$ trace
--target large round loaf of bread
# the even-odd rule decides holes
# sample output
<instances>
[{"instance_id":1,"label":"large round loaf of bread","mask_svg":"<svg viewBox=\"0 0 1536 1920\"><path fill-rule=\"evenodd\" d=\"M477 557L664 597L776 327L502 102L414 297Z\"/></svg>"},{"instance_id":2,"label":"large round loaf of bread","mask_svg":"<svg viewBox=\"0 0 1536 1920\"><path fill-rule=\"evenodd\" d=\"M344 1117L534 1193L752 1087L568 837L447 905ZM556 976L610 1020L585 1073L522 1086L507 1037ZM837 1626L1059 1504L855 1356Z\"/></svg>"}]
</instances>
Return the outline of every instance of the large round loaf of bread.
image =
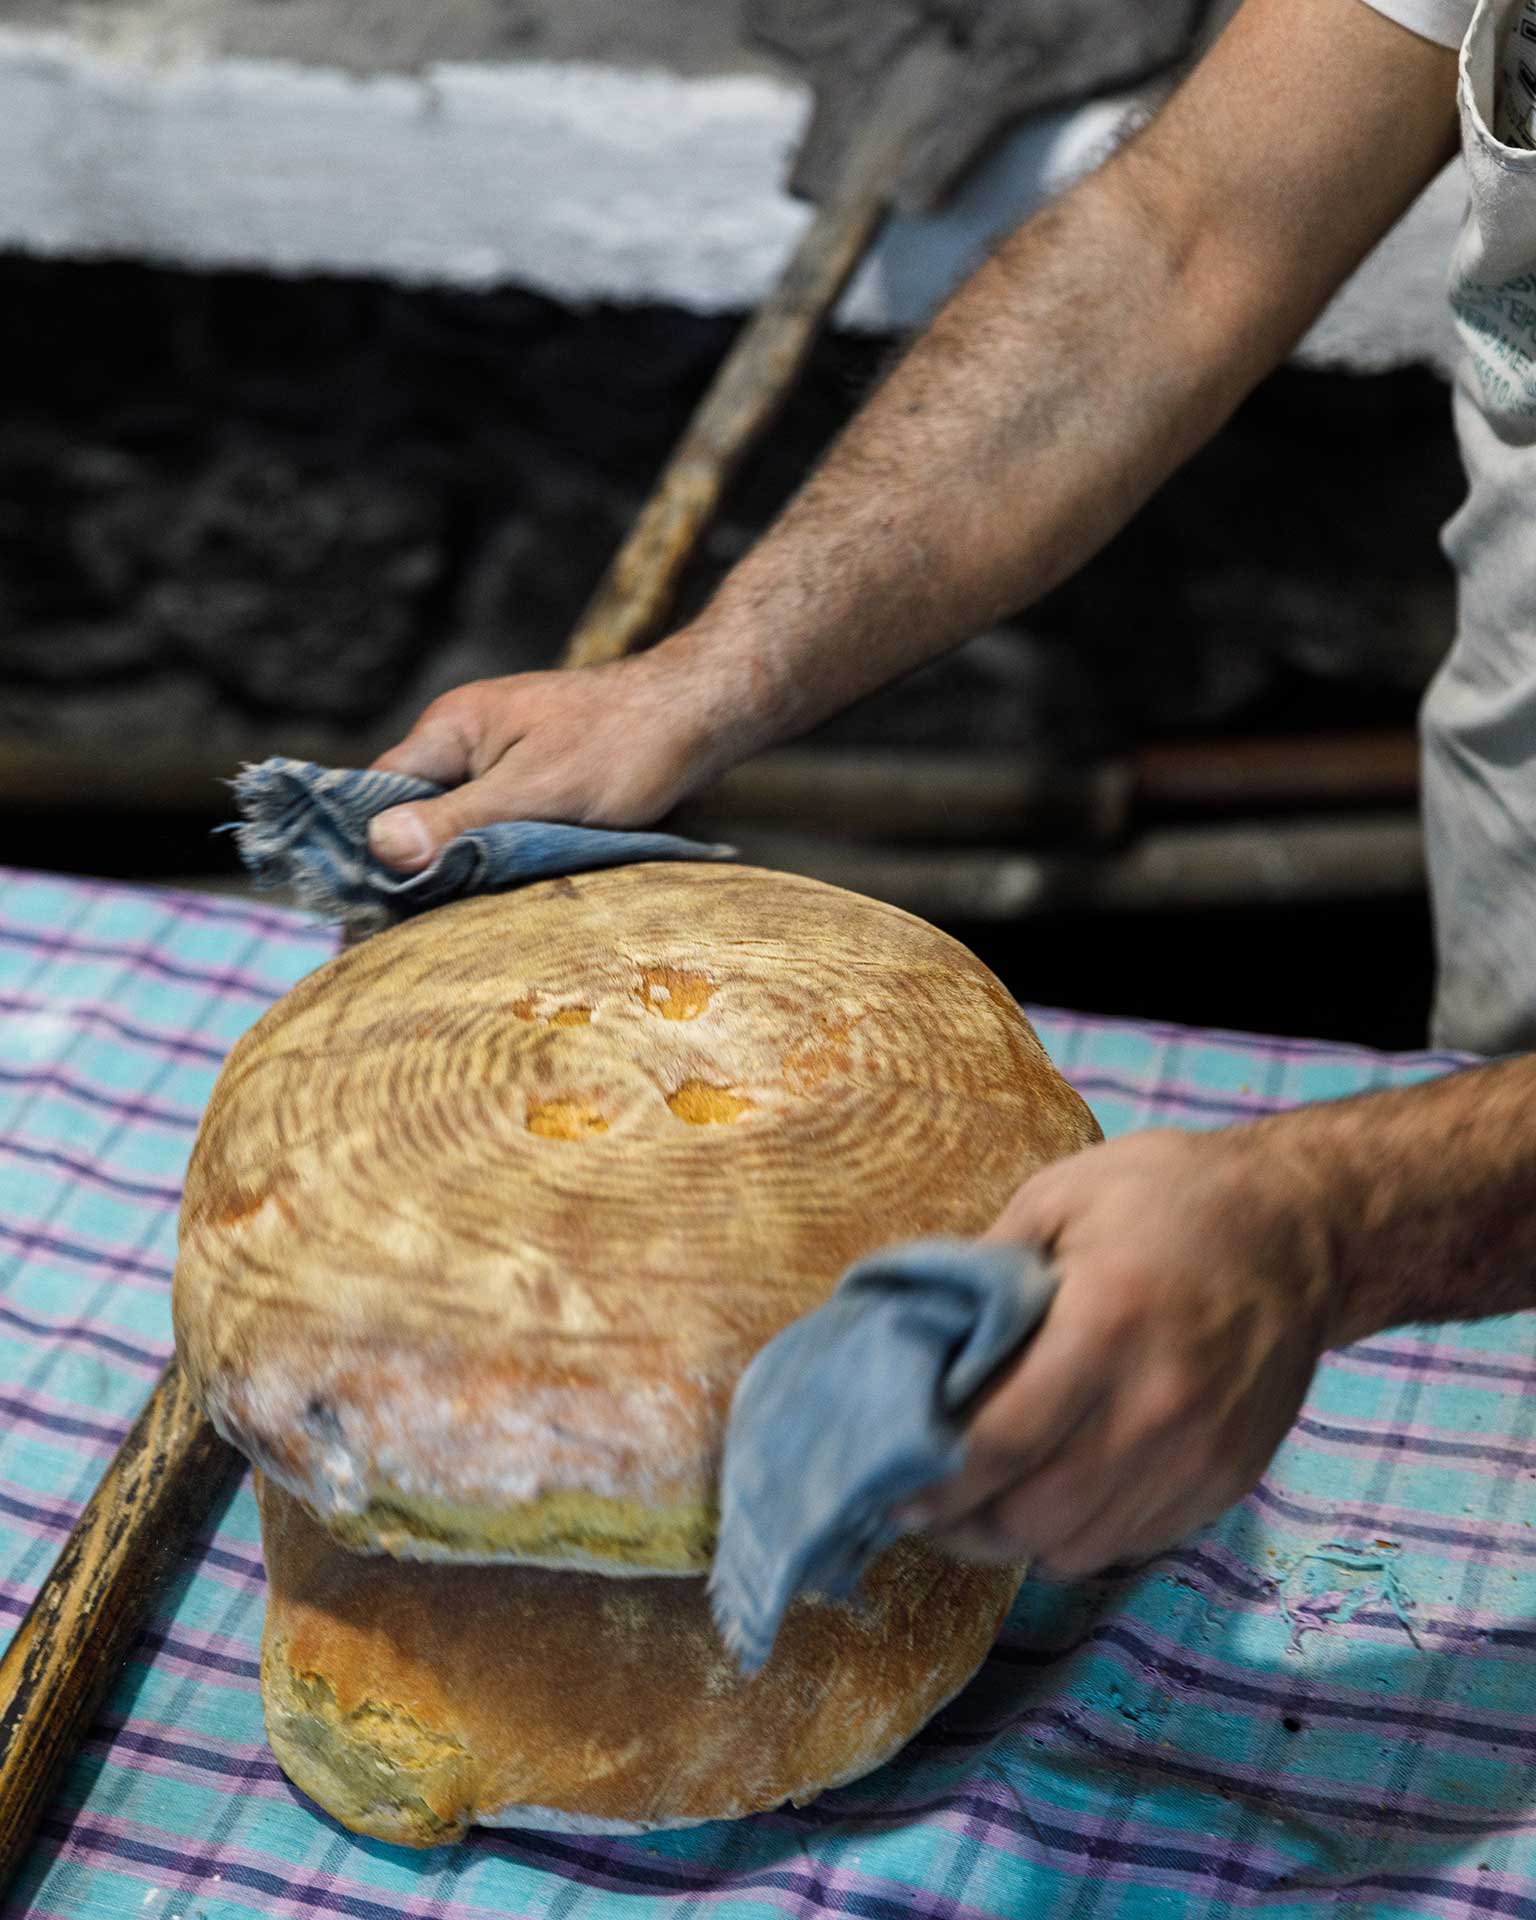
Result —
<instances>
[{"instance_id":1,"label":"large round loaf of bread","mask_svg":"<svg viewBox=\"0 0 1536 1920\"><path fill-rule=\"evenodd\" d=\"M188 1170L174 1298L178 1345L195 1390L218 1427L348 1546L406 1556L650 1574L704 1572L713 1548L715 1473L730 1394L747 1361L779 1328L824 1301L843 1268L877 1247L912 1237L979 1232L1030 1170L1097 1137L1094 1124L996 978L957 942L900 910L797 877L726 866L645 865L543 884L437 911L369 940L304 980L235 1046L213 1094Z\"/></svg>"},{"instance_id":2,"label":"large round loaf of bread","mask_svg":"<svg viewBox=\"0 0 1536 1920\"><path fill-rule=\"evenodd\" d=\"M961 946L907 914L805 880L723 866L619 869L449 908L369 940L304 981L238 1044L218 1081L188 1172L174 1300L178 1344L194 1388L221 1430L257 1462L269 1582L261 1684L272 1746L289 1776L350 1828L388 1840L430 1846L479 1821L615 1831L740 1816L856 1778L892 1755L977 1669L1017 1588L1019 1569L963 1566L909 1537L871 1567L858 1605L798 1599L765 1668L742 1680L712 1630L703 1576L713 1552L716 1474L729 1398L748 1360L779 1328L824 1301L844 1267L884 1243L983 1229L1029 1170L1097 1135L1001 985Z\"/></svg>"}]
</instances>

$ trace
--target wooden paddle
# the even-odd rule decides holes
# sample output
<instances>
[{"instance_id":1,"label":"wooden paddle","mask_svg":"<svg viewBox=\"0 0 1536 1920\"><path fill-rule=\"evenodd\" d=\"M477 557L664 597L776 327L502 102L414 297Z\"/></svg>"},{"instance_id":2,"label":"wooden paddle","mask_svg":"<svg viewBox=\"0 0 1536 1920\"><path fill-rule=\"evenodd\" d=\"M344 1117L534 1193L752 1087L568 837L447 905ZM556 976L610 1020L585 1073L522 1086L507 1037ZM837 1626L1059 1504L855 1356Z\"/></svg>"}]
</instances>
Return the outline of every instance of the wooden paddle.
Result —
<instances>
[{"instance_id":1,"label":"wooden paddle","mask_svg":"<svg viewBox=\"0 0 1536 1920\"><path fill-rule=\"evenodd\" d=\"M0 1893L14 1876L67 1761L85 1735L110 1685L122 1667L156 1592L212 1505L236 1457L196 1408L178 1363L173 1359L108 1469L0 1662Z\"/></svg>"}]
</instances>

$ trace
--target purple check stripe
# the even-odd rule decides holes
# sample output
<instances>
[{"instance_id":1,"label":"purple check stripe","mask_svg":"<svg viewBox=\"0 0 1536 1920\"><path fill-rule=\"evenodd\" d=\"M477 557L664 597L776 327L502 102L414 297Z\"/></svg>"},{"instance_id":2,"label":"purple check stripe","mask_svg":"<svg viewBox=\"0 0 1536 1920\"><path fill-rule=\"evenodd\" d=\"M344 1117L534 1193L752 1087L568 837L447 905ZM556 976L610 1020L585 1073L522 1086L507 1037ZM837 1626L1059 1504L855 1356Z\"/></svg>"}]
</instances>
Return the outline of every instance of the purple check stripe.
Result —
<instances>
[{"instance_id":1,"label":"purple check stripe","mask_svg":"<svg viewBox=\"0 0 1536 1920\"><path fill-rule=\"evenodd\" d=\"M40 1393L27 1396L0 1391L0 1424L21 1424L53 1437L82 1443L75 1451L99 1457L112 1454L126 1435L132 1422L93 1417Z\"/></svg>"},{"instance_id":2,"label":"purple check stripe","mask_svg":"<svg viewBox=\"0 0 1536 1920\"><path fill-rule=\"evenodd\" d=\"M1092 1656L1118 1669L1130 1689L1161 1688L1226 1704L1275 1720L1288 1713L1322 1725L1335 1721L1344 1727L1377 1726L1406 1738L1431 1737L1450 1746L1462 1742L1479 1751L1492 1746L1536 1759L1536 1711L1522 1713L1507 1699L1495 1711L1459 1711L1452 1706L1395 1699L1329 1674L1325 1684L1302 1673L1274 1679L1255 1677L1254 1669L1191 1650L1184 1643L1122 1619L1111 1619L1069 1647L1042 1649L1005 1639L992 1653L998 1675L1037 1673L1048 1676L1065 1664ZM963 1747L988 1742L1022 1726L1029 1708L1022 1707L998 1720L958 1726L942 1719L929 1731L936 1745ZM1459 1636L1485 1643L1486 1629L1468 1621L1440 1624L1438 1637L1446 1640ZM1536 1649L1536 1628L1527 1637ZM1390 1616L1377 1615L1377 1623L1386 1624Z\"/></svg>"},{"instance_id":3,"label":"purple check stripe","mask_svg":"<svg viewBox=\"0 0 1536 1920\"><path fill-rule=\"evenodd\" d=\"M1097 1816L1073 1818L1056 1811L1044 1812L1015 1803L1007 1806L995 1803L983 1823L968 1815L969 1828L988 1845L1029 1858L1043 1858L1057 1871L1069 1872L1089 1883L1104 1879L1142 1888L1163 1888L1208 1899L1220 1891L1241 1907L1260 1907L1288 1896L1306 1898L1335 1890L1353 1895L1358 1913L1370 1913L1370 1896L1398 1902L1408 1899L1445 1906L1452 1914L1483 1913L1510 1916L1510 1920L1536 1920L1536 1897L1512 1885L1507 1891L1489 1883L1489 1877L1465 1870L1443 1873L1351 1870L1331 1881L1300 1869L1282 1852L1258 1848L1241 1858L1214 1845L1169 1837L1165 1829L1150 1825L1107 1834Z\"/></svg>"},{"instance_id":4,"label":"purple check stripe","mask_svg":"<svg viewBox=\"0 0 1536 1920\"><path fill-rule=\"evenodd\" d=\"M152 1623L140 1634L140 1645L166 1672L179 1673L216 1684L221 1690L255 1694L259 1679L259 1662L252 1643L234 1640L224 1634L179 1627L173 1630ZM251 1584L264 1592L264 1582Z\"/></svg>"},{"instance_id":5,"label":"purple check stripe","mask_svg":"<svg viewBox=\"0 0 1536 1920\"><path fill-rule=\"evenodd\" d=\"M95 1350L142 1372L159 1372L169 1357L169 1344L161 1351L125 1339L106 1330L74 1323L51 1321L24 1313L6 1304L0 1304L0 1325L8 1337L15 1337L47 1347L62 1344L77 1345Z\"/></svg>"},{"instance_id":6,"label":"purple check stripe","mask_svg":"<svg viewBox=\"0 0 1536 1920\"><path fill-rule=\"evenodd\" d=\"M169 1632L151 1623L140 1633L138 1646L168 1672L182 1673L214 1682L223 1689L246 1693L256 1692L260 1666L245 1643L231 1641L227 1636L185 1629ZM42 1575L31 1587L0 1580L0 1615L19 1622L32 1602Z\"/></svg>"},{"instance_id":7,"label":"purple check stripe","mask_svg":"<svg viewBox=\"0 0 1536 1920\"><path fill-rule=\"evenodd\" d=\"M1260 1510L1286 1522L1308 1528L1314 1540L1379 1534L1392 1537L1399 1545L1414 1542L1440 1548L1450 1559L1465 1555L1494 1566L1515 1565L1536 1559L1536 1533L1525 1528L1523 1522L1484 1521L1479 1527L1446 1520L1426 1520L1418 1510L1384 1502L1368 1511L1351 1507L1330 1508L1286 1497L1265 1481L1248 1498Z\"/></svg>"},{"instance_id":8,"label":"purple check stripe","mask_svg":"<svg viewBox=\"0 0 1536 1920\"><path fill-rule=\"evenodd\" d=\"M790 1914L818 1912L857 1916L859 1920L908 1920L908 1916L929 1916L933 1920L991 1920L991 1912L908 1885L840 1867L833 1861L744 1870L731 1876L683 1860L654 1858L632 1843L595 1841L553 1834L486 1832L481 1842L487 1851L526 1861L562 1878L615 1893L689 1896L703 1908L746 1896ZM816 1818L816 1804L789 1819L781 1814L766 1817L773 1825L810 1830L834 1820L840 1831L878 1830L889 1823L884 1813L843 1804L831 1815Z\"/></svg>"},{"instance_id":9,"label":"purple check stripe","mask_svg":"<svg viewBox=\"0 0 1536 1920\"><path fill-rule=\"evenodd\" d=\"M1022 1007L1030 1021L1042 1021L1089 1033L1105 1029L1142 1036L1179 1049L1195 1046L1227 1052L1245 1061L1322 1060L1356 1068L1363 1077L1375 1078L1385 1070L1403 1072L1450 1071L1477 1063L1477 1056L1447 1051L1384 1052L1348 1043L1315 1040L1299 1037L1257 1034L1219 1028L1194 1029L1154 1019L1092 1016L1026 1002Z\"/></svg>"},{"instance_id":10,"label":"purple check stripe","mask_svg":"<svg viewBox=\"0 0 1536 1920\"><path fill-rule=\"evenodd\" d=\"M1421 1347L1370 1343L1344 1349L1330 1357L1330 1366L1418 1375L1436 1384L1481 1385L1527 1389L1536 1383L1536 1357L1527 1365L1516 1355L1506 1353L1502 1358L1480 1355L1463 1349L1426 1351ZM1521 1325L1528 1323L1530 1316L1521 1316Z\"/></svg>"},{"instance_id":11,"label":"purple check stripe","mask_svg":"<svg viewBox=\"0 0 1536 1920\"><path fill-rule=\"evenodd\" d=\"M72 876L65 883L22 868L0 865L0 889L22 892L56 892L64 885L71 896L117 903L127 900L137 904L149 901L183 919L205 922L222 922L272 936L283 944L307 944L317 941L334 942L311 916L297 911L223 899L178 888L145 889L120 882Z\"/></svg>"},{"instance_id":12,"label":"purple check stripe","mask_svg":"<svg viewBox=\"0 0 1536 1920\"><path fill-rule=\"evenodd\" d=\"M9 1481L0 1481L0 1514L38 1535L66 1536L78 1520L85 1501L39 1497ZM264 1585L264 1571L259 1553L221 1535L202 1548L203 1563L210 1576L222 1577L226 1584L243 1587Z\"/></svg>"},{"instance_id":13,"label":"purple check stripe","mask_svg":"<svg viewBox=\"0 0 1536 1920\"><path fill-rule=\"evenodd\" d=\"M209 989L221 997L239 997L268 1004L278 996L273 983L235 969L180 964L150 950L149 946L129 947L117 943L89 941L65 934L45 933L9 926L0 926L0 943L56 958L97 959L111 962L130 974L150 974L167 981Z\"/></svg>"},{"instance_id":14,"label":"purple check stripe","mask_svg":"<svg viewBox=\"0 0 1536 1920\"><path fill-rule=\"evenodd\" d=\"M1027 1736L1047 1767L1080 1746L1088 1746L1122 1772L1160 1775L1169 1782L1219 1794L1242 1794L1298 1818L1341 1815L1359 1829L1373 1831L1383 1826L1436 1832L1453 1839L1488 1837L1490 1828L1481 1814L1446 1814L1441 1802L1422 1796L1405 1796L1386 1808L1378 1797L1341 1782L1325 1788L1299 1786L1268 1771L1233 1761L1219 1768L1190 1764L1146 1737L1127 1737L1123 1720L1079 1707L1044 1706L1023 1712L1007 1731ZM972 1780L962 1789L932 1794L882 1795L880 1817L889 1820L939 1813L953 1820L991 1817L991 1783ZM847 1792L828 1796L798 1816L839 1824L859 1813ZM1498 1829L1510 1833L1536 1832L1536 1814L1521 1802ZM1510 1774L1516 1801L1522 1766Z\"/></svg>"},{"instance_id":15,"label":"purple check stripe","mask_svg":"<svg viewBox=\"0 0 1536 1920\"><path fill-rule=\"evenodd\" d=\"M77 1185L127 1198L147 1201L163 1209L180 1207L181 1188L169 1182L146 1181L115 1173L80 1156L54 1148L38 1146L13 1138L0 1140L0 1154L31 1165L49 1168L65 1175Z\"/></svg>"},{"instance_id":16,"label":"purple check stripe","mask_svg":"<svg viewBox=\"0 0 1536 1920\"><path fill-rule=\"evenodd\" d=\"M1224 1095L1173 1084L1159 1084L1154 1102L1160 1109L1199 1117L1215 1124L1235 1123L1286 1110L1293 1103L1256 1094ZM1145 1087L1115 1075L1082 1072L1067 1075L1074 1087L1087 1100L1105 1096L1147 1106L1154 1100Z\"/></svg>"},{"instance_id":17,"label":"purple check stripe","mask_svg":"<svg viewBox=\"0 0 1536 1920\"><path fill-rule=\"evenodd\" d=\"M76 1522L84 1502L75 1503L60 1499L42 1500L8 1482L0 1482L0 1515L18 1522L35 1533L52 1534L61 1538L67 1534Z\"/></svg>"},{"instance_id":18,"label":"purple check stripe","mask_svg":"<svg viewBox=\"0 0 1536 1920\"><path fill-rule=\"evenodd\" d=\"M1253 1769L1235 1766L1218 1771L1193 1765L1138 1742L1127 1741L1094 1717L1052 1708L1027 1715L1022 1724L1054 1743L1087 1744L1119 1765L1162 1774L1172 1781L1218 1792L1247 1790L1280 1811L1301 1815L1333 1815L1342 1810L1370 1833L1383 1826L1437 1832L1453 1837L1488 1833L1486 1820L1443 1814L1434 1802L1409 1797L1386 1809L1375 1799L1335 1788L1320 1792L1282 1786ZM138 1720L113 1726L109 1734L114 1757L126 1763L127 1754L150 1773L183 1773L240 1779L247 1789L280 1798L288 1792L264 1749L246 1744L190 1739L179 1729ZM937 1797L882 1797L877 1816L881 1824L938 1810L947 1819L995 1825L999 1817L1011 1824L1014 1808L998 1809L984 1789ZM845 1824L859 1821L864 1810L844 1796L837 1796L793 1820ZM1073 1855L1082 1852L1084 1835L1062 1828L1055 1843ZM1522 1813L1513 1814L1504 1825L1509 1832L1528 1832L1536 1821ZM1483 1726L1483 1738L1510 1744L1508 1729ZM1336 1701L1310 1699L1305 1709L1314 1719ZM512 1845L544 1847L545 1836L520 1836ZM1156 1670L1163 1685L1179 1678L1165 1664ZM1104 1860L1105 1849L1096 1842L1088 1848L1090 1858ZM590 1852L590 1844L579 1843L566 1850L579 1857ZM1276 1704L1296 1705L1294 1695L1284 1693ZM1368 1709L1377 1703L1365 1698L1360 1704ZM761 1884L765 1876L752 1876L753 1885Z\"/></svg>"},{"instance_id":19,"label":"purple check stripe","mask_svg":"<svg viewBox=\"0 0 1536 1920\"><path fill-rule=\"evenodd\" d=\"M121 1282L142 1283L161 1290L169 1284L172 1268L167 1262L93 1243L81 1237L46 1232L36 1227L19 1227L0 1219L0 1245L14 1247L24 1256L40 1254L71 1262L97 1273L111 1273Z\"/></svg>"},{"instance_id":20,"label":"purple check stripe","mask_svg":"<svg viewBox=\"0 0 1536 1920\"><path fill-rule=\"evenodd\" d=\"M1509 1469L1536 1471L1536 1451L1523 1447L1501 1446L1489 1439L1462 1439L1405 1431L1386 1421L1361 1422L1346 1426L1303 1413L1292 1432L1303 1435L1327 1449L1370 1448L1379 1451L1392 1450L1407 1458L1434 1459L1459 1462L1466 1471L1480 1478L1505 1479Z\"/></svg>"},{"instance_id":21,"label":"purple check stripe","mask_svg":"<svg viewBox=\"0 0 1536 1920\"><path fill-rule=\"evenodd\" d=\"M1277 1559L1273 1576L1257 1581L1249 1569L1223 1548L1219 1535L1209 1534L1166 1555L1163 1560L1175 1582L1208 1602L1225 1595L1225 1604L1251 1612L1271 1607L1280 1592L1284 1568L1315 1544L1320 1536L1314 1528L1292 1536L1287 1558ZM1413 1615L1414 1632L1424 1644L1440 1640L1472 1646L1502 1646L1536 1651L1536 1627L1511 1618L1507 1612L1460 1604L1452 1617L1428 1614L1416 1606ZM1367 1608L1355 1617L1368 1630L1382 1629L1398 1640L1405 1630L1395 1615ZM1467 1556L1476 1564L1478 1555Z\"/></svg>"},{"instance_id":22,"label":"purple check stripe","mask_svg":"<svg viewBox=\"0 0 1536 1920\"><path fill-rule=\"evenodd\" d=\"M23 1072L0 1068L0 1087L13 1086L30 1090L45 1090L88 1107L111 1114L114 1118L140 1126L151 1125L182 1133L195 1133L201 1118L200 1112L177 1108L139 1096L129 1096L101 1087L70 1071L51 1067L35 1067Z\"/></svg>"},{"instance_id":23,"label":"purple check stripe","mask_svg":"<svg viewBox=\"0 0 1536 1920\"><path fill-rule=\"evenodd\" d=\"M633 1895L687 1896L707 1907L747 1893L789 1915L818 1911L878 1920L994 1920L989 1912L954 1901L941 1901L905 1884L884 1890L879 1881L825 1867L778 1868L744 1873L737 1879L717 1879L685 1862L610 1843L571 1841L548 1835L507 1836L489 1831L473 1843L479 1853L537 1866L574 1884ZM277 1903L261 1910L306 1916L323 1912L367 1920L420 1915L422 1920L442 1920L444 1908L393 1896L386 1905L374 1892L343 1876L304 1875L279 1856L226 1843L218 1852L223 1880L233 1888L265 1893ZM86 1814L73 1823L47 1822L44 1829L67 1857L99 1865L125 1865L175 1872L185 1857L157 1832L120 1818ZM451 1920L473 1920L487 1910L453 1902Z\"/></svg>"},{"instance_id":24,"label":"purple check stripe","mask_svg":"<svg viewBox=\"0 0 1536 1920\"><path fill-rule=\"evenodd\" d=\"M189 1034L160 1030L134 1024L93 1003L48 1003L28 997L0 993L0 1015L35 1016L57 1019L105 1034L115 1041L170 1057L219 1066L228 1050Z\"/></svg>"},{"instance_id":25,"label":"purple check stripe","mask_svg":"<svg viewBox=\"0 0 1536 1920\"><path fill-rule=\"evenodd\" d=\"M322 1914L343 1916L345 1920L441 1920L443 1908L430 1898L391 1894L382 1897L355 1882L294 1868L284 1857L226 1843L219 1849L219 1876L231 1894L263 1895L262 1913L291 1915L296 1920ZM185 1871L186 1847L157 1830L122 1818L86 1814L69 1824L50 1818L43 1821L42 1832L60 1845L61 1856L91 1865L141 1870L157 1886ZM484 1909L455 1907L454 1920L496 1920Z\"/></svg>"},{"instance_id":26,"label":"purple check stripe","mask_svg":"<svg viewBox=\"0 0 1536 1920\"><path fill-rule=\"evenodd\" d=\"M260 1792L270 1798L288 1798L289 1788L267 1745L189 1736L185 1730L135 1716L132 1720L99 1722L90 1743L99 1753L111 1755L119 1764L141 1764L144 1771L168 1778L186 1775L240 1780L245 1790Z\"/></svg>"},{"instance_id":27,"label":"purple check stripe","mask_svg":"<svg viewBox=\"0 0 1536 1920\"><path fill-rule=\"evenodd\" d=\"M1152 1827L1109 1838L1093 1822L1026 1807L989 1781L980 1791L950 1797L936 1808L907 1807L908 1815L934 1810L945 1825L961 1823L988 1842L1087 1878L1102 1874L1175 1888L1219 1884L1238 1895L1272 1895L1317 1882L1297 1875L1292 1859L1270 1848L1241 1863ZM944 1920L984 1920L984 1910L933 1898L905 1885L882 1893L861 1876L824 1867L812 1875L799 1866L750 1871L725 1883L683 1861L639 1857L624 1843L589 1842L551 1835L487 1835L475 1843L479 1850L537 1862L563 1879L619 1892L690 1895L706 1904L748 1892L787 1912L800 1912L809 1896L820 1910L872 1920L904 1920L911 1915L942 1915ZM327 1912L372 1920L375 1914L441 1913L441 1908L416 1908L408 1902L384 1908L373 1893L342 1877L306 1876L278 1856L226 1843L219 1851L222 1878L233 1887L270 1893L281 1905L264 1911ZM49 1820L45 1828L66 1856L94 1863L175 1872L185 1857L156 1831L124 1819L85 1814L71 1825ZM1469 1874L1370 1873L1350 1877L1350 1889L1391 1895L1416 1894L1454 1903L1471 1892L1495 1894L1494 1904L1474 1909L1532 1919L1536 1903L1519 1890L1500 1890ZM820 1818L797 1815L797 1825L859 1826L860 1810L840 1804ZM262 1771L235 1764L233 1773L277 1798L290 1791ZM188 1744L183 1742L175 1764L194 1764ZM455 1904L455 1916L473 1911ZM887 1824L882 1811L872 1824Z\"/></svg>"}]
</instances>

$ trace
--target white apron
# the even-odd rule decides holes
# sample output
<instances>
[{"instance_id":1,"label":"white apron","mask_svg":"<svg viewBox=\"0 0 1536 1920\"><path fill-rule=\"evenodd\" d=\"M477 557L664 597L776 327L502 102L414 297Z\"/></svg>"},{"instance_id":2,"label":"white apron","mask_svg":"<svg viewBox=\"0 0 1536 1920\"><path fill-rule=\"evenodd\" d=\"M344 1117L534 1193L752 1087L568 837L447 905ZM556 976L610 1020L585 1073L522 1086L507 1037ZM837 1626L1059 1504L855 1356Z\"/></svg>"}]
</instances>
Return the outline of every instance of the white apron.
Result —
<instances>
[{"instance_id":1,"label":"white apron","mask_svg":"<svg viewBox=\"0 0 1536 1920\"><path fill-rule=\"evenodd\" d=\"M1536 95L1536 22L1524 0L1480 0L1460 57L1459 106L1471 198L1452 268L1451 298L1464 348L1453 407L1469 484L1468 500L1446 527L1443 542L1459 578L1458 638L1425 701L1423 718L1425 824L1439 964L1433 1034L1436 1045L1494 1053L1536 1048L1536 153L1524 144ZM1495 88L1501 61L1508 79Z\"/></svg>"}]
</instances>

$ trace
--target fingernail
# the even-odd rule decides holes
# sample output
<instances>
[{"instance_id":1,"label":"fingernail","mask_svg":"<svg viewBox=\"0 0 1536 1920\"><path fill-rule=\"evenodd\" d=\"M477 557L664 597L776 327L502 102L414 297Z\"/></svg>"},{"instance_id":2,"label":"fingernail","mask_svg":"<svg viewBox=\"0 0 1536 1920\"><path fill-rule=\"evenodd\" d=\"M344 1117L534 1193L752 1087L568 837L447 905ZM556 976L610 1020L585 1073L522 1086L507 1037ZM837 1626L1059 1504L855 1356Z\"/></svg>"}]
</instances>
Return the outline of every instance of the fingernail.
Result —
<instances>
[{"instance_id":1,"label":"fingernail","mask_svg":"<svg viewBox=\"0 0 1536 1920\"><path fill-rule=\"evenodd\" d=\"M385 863L401 869L416 869L428 864L433 850L430 835L414 809L402 806L377 815L369 822L368 837L373 853Z\"/></svg>"}]
</instances>

